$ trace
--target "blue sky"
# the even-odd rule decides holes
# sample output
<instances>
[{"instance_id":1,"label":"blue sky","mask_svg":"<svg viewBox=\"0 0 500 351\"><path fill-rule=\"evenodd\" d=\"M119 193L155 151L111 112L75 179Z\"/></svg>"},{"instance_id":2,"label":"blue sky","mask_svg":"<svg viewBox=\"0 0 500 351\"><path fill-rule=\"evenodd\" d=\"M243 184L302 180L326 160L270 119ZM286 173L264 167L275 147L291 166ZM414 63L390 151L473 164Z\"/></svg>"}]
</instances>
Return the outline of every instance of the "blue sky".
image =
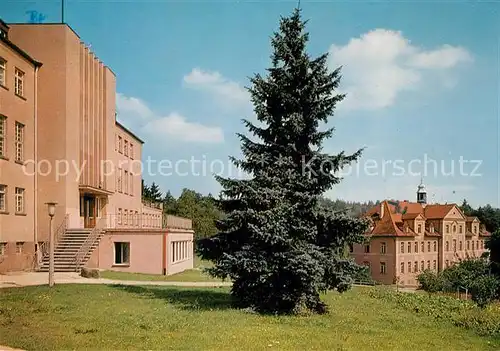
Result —
<instances>
[{"instance_id":1,"label":"blue sky","mask_svg":"<svg viewBox=\"0 0 500 351\"><path fill-rule=\"evenodd\" d=\"M336 127L336 135L324 145L326 150L351 152L366 145L366 150L356 169L347 170L344 181L328 193L328 197L352 200L371 200L393 198L413 200L422 173L428 189L430 201L459 202L465 197L474 205L491 204L499 206L499 42L500 24L499 7L496 3L458 2L310 2L302 0L302 6L310 34L309 52L314 55L329 51L331 68L344 65L341 91L349 94L328 124ZM205 193L218 193L219 187L210 173L210 164L217 173L224 163L224 173L228 174L228 155L240 155L235 132L244 132L240 118L255 118L244 87L248 85L248 77L269 67L270 36L277 27L280 15L289 15L296 3L280 1L245 2L201 1L194 2L162 1L66 1L66 20L92 49L117 75L117 100L119 119L146 140L142 159L168 160L174 165L179 160L188 160L193 166L180 163L178 175L160 176L158 168L152 168L156 176L145 174L146 182L154 181L177 196L184 186ZM20 1L0 0L0 17L7 22L25 22L30 17L25 11L34 10L44 13L46 22L59 22L59 1ZM200 163L192 163L191 158L207 162L206 176ZM460 170L460 159L467 161ZM427 174L424 166L427 159Z\"/></svg>"}]
</instances>

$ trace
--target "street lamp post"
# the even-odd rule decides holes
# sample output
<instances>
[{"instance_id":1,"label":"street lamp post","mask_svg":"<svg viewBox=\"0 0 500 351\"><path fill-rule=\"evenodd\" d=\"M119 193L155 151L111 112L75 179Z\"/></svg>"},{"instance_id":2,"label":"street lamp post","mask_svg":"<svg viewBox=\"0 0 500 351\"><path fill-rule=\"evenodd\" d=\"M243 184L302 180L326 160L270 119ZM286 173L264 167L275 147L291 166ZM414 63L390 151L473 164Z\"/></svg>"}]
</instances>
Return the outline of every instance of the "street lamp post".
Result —
<instances>
[{"instance_id":1,"label":"street lamp post","mask_svg":"<svg viewBox=\"0 0 500 351\"><path fill-rule=\"evenodd\" d=\"M48 209L48 213L50 218L49 223L49 236L50 234L49 241L49 287L52 287L54 284L54 241L53 221L53 218L55 214L55 207L57 203L55 202L47 202Z\"/></svg>"}]
</instances>

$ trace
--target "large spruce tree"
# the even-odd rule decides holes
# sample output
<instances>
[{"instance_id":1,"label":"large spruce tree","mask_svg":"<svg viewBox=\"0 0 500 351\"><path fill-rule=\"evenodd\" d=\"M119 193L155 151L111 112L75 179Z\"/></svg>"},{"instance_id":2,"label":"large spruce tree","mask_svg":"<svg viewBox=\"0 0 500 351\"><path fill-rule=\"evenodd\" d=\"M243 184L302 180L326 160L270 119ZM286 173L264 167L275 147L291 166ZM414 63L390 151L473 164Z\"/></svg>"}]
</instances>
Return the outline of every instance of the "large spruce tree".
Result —
<instances>
[{"instance_id":1,"label":"large spruce tree","mask_svg":"<svg viewBox=\"0 0 500 351\"><path fill-rule=\"evenodd\" d=\"M345 255L347 244L361 241L367 226L365 221L334 213L320 205L321 195L341 180L333 174L360 156L361 150L352 155L329 155L322 152L322 142L333 134L333 129L320 130L320 122L326 122L344 96L335 93L340 81L340 69L330 72L327 66L327 53L313 60L306 52L308 33L304 32L306 22L301 20L300 10L296 9L290 17L280 19L280 29L272 39L272 65L265 78L258 74L251 79L252 85L249 89L257 118L262 126L244 120L245 125L258 141L239 134L242 144L243 160L232 159L235 164L251 175L250 179L233 179L217 177L223 189L219 204L227 216L217 224L219 234L198 242L198 254L216 264L210 271L214 276L232 279L232 294L239 307L250 307L265 313L294 313L304 309L322 313L328 311L319 294L329 289L348 290L358 266Z\"/></svg>"}]
</instances>

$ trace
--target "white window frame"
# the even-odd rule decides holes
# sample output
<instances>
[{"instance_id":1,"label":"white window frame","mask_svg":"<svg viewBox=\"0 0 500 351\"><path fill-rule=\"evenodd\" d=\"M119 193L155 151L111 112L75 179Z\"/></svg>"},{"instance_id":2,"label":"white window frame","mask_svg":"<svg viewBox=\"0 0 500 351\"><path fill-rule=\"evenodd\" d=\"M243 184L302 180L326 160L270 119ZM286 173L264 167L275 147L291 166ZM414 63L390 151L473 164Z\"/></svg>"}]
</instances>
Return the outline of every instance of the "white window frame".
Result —
<instances>
[{"instance_id":1,"label":"white window frame","mask_svg":"<svg viewBox=\"0 0 500 351\"><path fill-rule=\"evenodd\" d=\"M386 262L380 262L380 274L385 275L387 272Z\"/></svg>"},{"instance_id":2,"label":"white window frame","mask_svg":"<svg viewBox=\"0 0 500 351\"><path fill-rule=\"evenodd\" d=\"M380 249L380 253L382 254L386 254L387 248L386 242L381 242Z\"/></svg>"},{"instance_id":3,"label":"white window frame","mask_svg":"<svg viewBox=\"0 0 500 351\"><path fill-rule=\"evenodd\" d=\"M16 254L22 254L23 250L24 242L16 242L16 248L15 250Z\"/></svg>"},{"instance_id":4,"label":"white window frame","mask_svg":"<svg viewBox=\"0 0 500 351\"><path fill-rule=\"evenodd\" d=\"M0 205L0 212L7 212L7 199L8 189L7 185L1 184L0 185L0 200L1 198Z\"/></svg>"},{"instance_id":5,"label":"white window frame","mask_svg":"<svg viewBox=\"0 0 500 351\"><path fill-rule=\"evenodd\" d=\"M15 190L15 212L18 214L24 214L25 212L25 190L24 188L16 187Z\"/></svg>"},{"instance_id":6,"label":"white window frame","mask_svg":"<svg viewBox=\"0 0 500 351\"><path fill-rule=\"evenodd\" d=\"M113 247L113 265L124 266L129 266L130 264L130 242L114 242ZM121 261L123 262L116 262L116 256L117 244L118 244L122 260ZM124 260L125 253L124 247L125 247L128 246L128 255L127 260Z\"/></svg>"},{"instance_id":7,"label":"white window frame","mask_svg":"<svg viewBox=\"0 0 500 351\"><path fill-rule=\"evenodd\" d=\"M21 123L16 121L15 124L15 161L20 162L24 162L24 124Z\"/></svg>"},{"instance_id":8,"label":"white window frame","mask_svg":"<svg viewBox=\"0 0 500 351\"><path fill-rule=\"evenodd\" d=\"M6 255L6 251L7 243L4 242L0 242L0 256L2 256Z\"/></svg>"},{"instance_id":9,"label":"white window frame","mask_svg":"<svg viewBox=\"0 0 500 351\"><path fill-rule=\"evenodd\" d=\"M15 69L14 86L14 90L15 94L19 96L24 97L24 80L25 74L23 71L16 67Z\"/></svg>"},{"instance_id":10,"label":"white window frame","mask_svg":"<svg viewBox=\"0 0 500 351\"><path fill-rule=\"evenodd\" d=\"M128 171L126 170L124 170L124 194L128 194L128 181L129 183Z\"/></svg>"},{"instance_id":11,"label":"white window frame","mask_svg":"<svg viewBox=\"0 0 500 351\"><path fill-rule=\"evenodd\" d=\"M0 57L0 85L4 86L5 88L6 84L7 66L7 62L4 58Z\"/></svg>"},{"instance_id":12,"label":"white window frame","mask_svg":"<svg viewBox=\"0 0 500 351\"><path fill-rule=\"evenodd\" d=\"M124 154L127 158L128 156L128 144L129 146L128 140L124 140Z\"/></svg>"}]
</instances>

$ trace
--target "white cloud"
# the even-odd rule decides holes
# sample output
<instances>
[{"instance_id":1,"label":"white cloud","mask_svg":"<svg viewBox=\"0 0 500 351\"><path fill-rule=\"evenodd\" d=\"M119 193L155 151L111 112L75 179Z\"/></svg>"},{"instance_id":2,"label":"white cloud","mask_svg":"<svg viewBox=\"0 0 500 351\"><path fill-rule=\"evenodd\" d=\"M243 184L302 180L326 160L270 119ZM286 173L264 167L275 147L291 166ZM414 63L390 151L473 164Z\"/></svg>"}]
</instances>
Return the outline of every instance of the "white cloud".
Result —
<instances>
[{"instance_id":1,"label":"white cloud","mask_svg":"<svg viewBox=\"0 0 500 351\"><path fill-rule=\"evenodd\" d=\"M145 119L152 116L152 112L146 104L141 100L137 98L133 97L128 97L120 93L116 93L116 102L117 108L119 113L128 114L132 114L140 118Z\"/></svg>"},{"instance_id":2,"label":"white cloud","mask_svg":"<svg viewBox=\"0 0 500 351\"><path fill-rule=\"evenodd\" d=\"M224 138L222 129L218 127L210 127L194 122L188 122L186 118L174 112L167 116L156 119L150 121L144 126L143 130L149 134L161 137L167 137L174 138L181 141L212 143L224 142Z\"/></svg>"},{"instance_id":3,"label":"white cloud","mask_svg":"<svg viewBox=\"0 0 500 351\"><path fill-rule=\"evenodd\" d=\"M213 71L206 71L199 68L195 68L183 78L184 83L187 87L205 92L211 94L216 99L218 103L228 107L240 107L249 105L250 101L249 93L238 83L224 77L219 72Z\"/></svg>"},{"instance_id":4,"label":"white cloud","mask_svg":"<svg viewBox=\"0 0 500 351\"><path fill-rule=\"evenodd\" d=\"M204 143L218 143L224 141L223 131L220 127L212 126L208 126L195 122L190 122L183 116L177 113L172 113L167 116L161 116L155 113L149 108L145 102L138 98L133 97L129 97L117 92L116 100L118 115L118 119L133 129L140 130L149 135L162 138L168 137L169 140L184 141Z\"/></svg>"},{"instance_id":5,"label":"white cloud","mask_svg":"<svg viewBox=\"0 0 500 351\"><path fill-rule=\"evenodd\" d=\"M401 92L409 90L415 90L422 87L425 72L430 70L437 71L449 70L463 63L472 62L472 56L465 48L445 45L433 50L426 50L413 45L401 32L382 29L375 29L356 38L352 38L345 46L332 45L329 50L330 56L330 68L336 68L343 65L343 80L341 84L348 95L345 102L339 105L346 108L372 110L384 108L393 105ZM443 84L450 86L448 78Z\"/></svg>"}]
</instances>

